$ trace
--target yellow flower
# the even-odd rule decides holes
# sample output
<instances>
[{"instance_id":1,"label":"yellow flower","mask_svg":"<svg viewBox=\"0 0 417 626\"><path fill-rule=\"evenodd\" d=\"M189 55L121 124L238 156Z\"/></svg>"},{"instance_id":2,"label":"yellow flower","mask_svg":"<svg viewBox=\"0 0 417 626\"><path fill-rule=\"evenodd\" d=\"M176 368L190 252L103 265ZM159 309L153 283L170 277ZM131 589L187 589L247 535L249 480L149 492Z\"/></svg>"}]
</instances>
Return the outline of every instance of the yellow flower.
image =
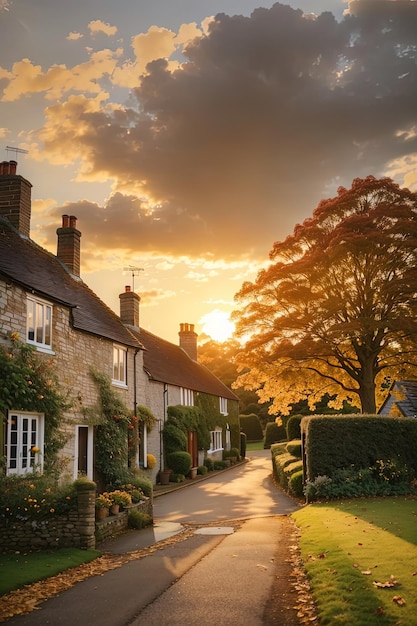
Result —
<instances>
[{"instance_id":1,"label":"yellow flower","mask_svg":"<svg viewBox=\"0 0 417 626\"><path fill-rule=\"evenodd\" d=\"M39 448L40 447L34 446L31 449L31 451L34 453L38 453L40 451Z\"/></svg>"},{"instance_id":2,"label":"yellow flower","mask_svg":"<svg viewBox=\"0 0 417 626\"><path fill-rule=\"evenodd\" d=\"M55 511L54 507L53 509L52 507L50 510L50 513L54 513Z\"/></svg>"}]
</instances>

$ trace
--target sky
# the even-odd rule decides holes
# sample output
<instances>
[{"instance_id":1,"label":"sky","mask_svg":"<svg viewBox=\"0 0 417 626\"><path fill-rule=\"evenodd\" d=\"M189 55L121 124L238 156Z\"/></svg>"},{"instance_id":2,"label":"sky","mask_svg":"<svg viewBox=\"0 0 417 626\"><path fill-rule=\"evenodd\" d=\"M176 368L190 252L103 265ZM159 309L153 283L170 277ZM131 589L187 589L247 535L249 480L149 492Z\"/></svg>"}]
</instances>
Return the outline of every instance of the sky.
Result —
<instances>
[{"instance_id":1,"label":"sky","mask_svg":"<svg viewBox=\"0 0 417 626\"><path fill-rule=\"evenodd\" d=\"M180 323L193 323L200 338L224 339L230 331L229 315L236 307L234 297L244 281L254 281L259 270L266 265L274 241L282 240L310 215L321 199L335 196L338 186L349 187L355 177L389 176L401 185L417 191L417 0L293 0L282 4L258 0L70 0L0 0L0 160L18 160L18 172L32 183L32 239L56 254L56 232L63 214L76 215L81 237L81 278L118 314L120 294L128 284L141 296L140 323L146 329L177 344ZM26 152L7 150L7 145Z\"/></svg>"}]
</instances>

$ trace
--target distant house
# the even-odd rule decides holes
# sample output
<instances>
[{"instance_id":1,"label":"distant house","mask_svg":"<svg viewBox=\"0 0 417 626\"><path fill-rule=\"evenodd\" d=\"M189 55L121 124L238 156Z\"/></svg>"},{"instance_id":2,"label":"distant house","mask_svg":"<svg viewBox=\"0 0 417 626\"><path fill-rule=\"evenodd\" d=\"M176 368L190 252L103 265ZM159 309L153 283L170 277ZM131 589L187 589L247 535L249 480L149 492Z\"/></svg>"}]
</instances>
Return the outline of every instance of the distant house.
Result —
<instances>
[{"instance_id":1,"label":"distant house","mask_svg":"<svg viewBox=\"0 0 417 626\"><path fill-rule=\"evenodd\" d=\"M179 346L167 341L143 329L139 324L139 296L127 287L125 293L120 295L121 307L121 318L144 348L143 363L147 381L144 392L146 400L146 405L159 420L159 432L151 432L147 449L159 457L159 469L163 468L163 449L160 434L166 420L168 407L177 405L207 407L225 417L227 425L225 430L219 426L211 432L211 445L207 451L198 450L190 432L189 435L189 449L194 467L201 464L205 455L215 459L220 459L224 448L240 447L240 439L238 397L212 373L203 365L198 363L197 344L197 334L194 330L194 325L186 323L180 324Z\"/></svg>"},{"instance_id":2,"label":"distant house","mask_svg":"<svg viewBox=\"0 0 417 626\"><path fill-rule=\"evenodd\" d=\"M404 381L397 381L392 384L389 394L378 412L381 415L386 415L400 417L412 417L417 418L417 381L409 380Z\"/></svg>"},{"instance_id":3,"label":"distant house","mask_svg":"<svg viewBox=\"0 0 417 626\"><path fill-rule=\"evenodd\" d=\"M99 400L97 387L89 374L91 368L108 375L127 407L133 410L138 399L134 384L138 372L143 376L142 346L121 321L119 317L96 296L80 278L80 244L81 232L76 228L76 217L63 215L61 227L57 229L57 256L51 254L30 239L31 185L25 178L16 174L16 161L0 163L0 342L9 346L11 333L17 333L22 341L33 346L39 353L52 362L63 391L67 392L72 406L66 415L67 444L61 452L63 474L76 478L81 473L95 480L94 453L95 426L86 418L86 409L97 405ZM0 429L0 449L6 457L6 470L8 474L23 474L33 469L33 457L27 444L28 438L42 450L46 415L19 411L17 406L6 418L4 428Z\"/></svg>"}]
</instances>

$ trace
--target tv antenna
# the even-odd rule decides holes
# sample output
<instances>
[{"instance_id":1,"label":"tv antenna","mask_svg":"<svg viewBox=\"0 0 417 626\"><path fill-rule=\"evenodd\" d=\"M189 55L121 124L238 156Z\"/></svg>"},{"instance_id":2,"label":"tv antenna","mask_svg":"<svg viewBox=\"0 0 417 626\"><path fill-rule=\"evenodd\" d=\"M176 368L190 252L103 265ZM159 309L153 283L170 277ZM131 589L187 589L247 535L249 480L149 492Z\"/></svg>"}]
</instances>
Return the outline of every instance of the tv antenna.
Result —
<instances>
[{"instance_id":1,"label":"tv antenna","mask_svg":"<svg viewBox=\"0 0 417 626\"><path fill-rule=\"evenodd\" d=\"M124 273L125 272L130 272L132 276L132 288L133 292L135 291L134 286L135 275L136 276L138 276L140 271L144 271L144 269L142 268L131 266L130 266L123 268Z\"/></svg>"},{"instance_id":2,"label":"tv antenna","mask_svg":"<svg viewBox=\"0 0 417 626\"><path fill-rule=\"evenodd\" d=\"M20 154L28 154L28 150L21 149L17 147L7 146L6 147L6 152L14 152L15 154L15 158L17 161L17 155Z\"/></svg>"}]
</instances>

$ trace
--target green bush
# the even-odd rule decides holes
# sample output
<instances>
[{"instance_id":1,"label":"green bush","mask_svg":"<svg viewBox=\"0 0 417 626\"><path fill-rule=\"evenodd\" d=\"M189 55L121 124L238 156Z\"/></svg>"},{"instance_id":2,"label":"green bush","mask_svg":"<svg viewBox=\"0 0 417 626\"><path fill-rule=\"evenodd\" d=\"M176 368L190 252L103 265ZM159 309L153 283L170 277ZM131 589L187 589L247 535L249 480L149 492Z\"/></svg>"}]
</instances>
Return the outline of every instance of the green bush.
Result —
<instances>
[{"instance_id":1,"label":"green bush","mask_svg":"<svg viewBox=\"0 0 417 626\"><path fill-rule=\"evenodd\" d=\"M172 472L169 476L169 482L178 483L184 482L185 480L185 475L181 473Z\"/></svg>"},{"instance_id":2,"label":"green bush","mask_svg":"<svg viewBox=\"0 0 417 626\"><path fill-rule=\"evenodd\" d=\"M292 415L286 425L287 438L290 442L293 439L301 439L301 431L300 427L301 421L303 417L302 415Z\"/></svg>"},{"instance_id":3,"label":"green bush","mask_svg":"<svg viewBox=\"0 0 417 626\"><path fill-rule=\"evenodd\" d=\"M286 447L287 452L296 457L301 459L302 458L301 445L301 440L297 439L295 440L289 441Z\"/></svg>"},{"instance_id":4,"label":"green bush","mask_svg":"<svg viewBox=\"0 0 417 626\"><path fill-rule=\"evenodd\" d=\"M205 458L204 461L204 465L210 473L211 470L212 472L214 468L213 465L213 460L210 458Z\"/></svg>"},{"instance_id":5,"label":"green bush","mask_svg":"<svg viewBox=\"0 0 417 626\"><path fill-rule=\"evenodd\" d=\"M241 430L245 433L247 437L247 441L261 441L263 438L263 432L261 423L258 416L255 414L250 414L248 415L240 415L240 422Z\"/></svg>"},{"instance_id":6,"label":"green bush","mask_svg":"<svg viewBox=\"0 0 417 626\"><path fill-rule=\"evenodd\" d=\"M150 515L136 510L131 510L128 515L128 527L132 529L141 529L146 527L152 524L152 519Z\"/></svg>"},{"instance_id":7,"label":"green bush","mask_svg":"<svg viewBox=\"0 0 417 626\"><path fill-rule=\"evenodd\" d=\"M134 488L143 492L146 497L151 497L153 490L153 484L149 478L140 474L133 472L129 477L129 484Z\"/></svg>"},{"instance_id":8,"label":"green bush","mask_svg":"<svg viewBox=\"0 0 417 626\"><path fill-rule=\"evenodd\" d=\"M290 478L289 483L289 490L294 496L299 497L303 496L303 470L298 470L293 473Z\"/></svg>"},{"instance_id":9,"label":"green bush","mask_svg":"<svg viewBox=\"0 0 417 626\"><path fill-rule=\"evenodd\" d=\"M229 458L236 458L238 461L240 458L240 451L236 448L232 448L229 450L225 450L223 453L223 459L225 460Z\"/></svg>"},{"instance_id":10,"label":"green bush","mask_svg":"<svg viewBox=\"0 0 417 626\"><path fill-rule=\"evenodd\" d=\"M170 453L180 451L187 451L187 436L183 429L179 426L176 420L169 418L166 422L163 431L163 436L164 448L166 459Z\"/></svg>"},{"instance_id":11,"label":"green bush","mask_svg":"<svg viewBox=\"0 0 417 626\"><path fill-rule=\"evenodd\" d=\"M228 463L222 460L215 460L213 463L213 469L216 470L221 470L226 468L227 466L228 468Z\"/></svg>"},{"instance_id":12,"label":"green bush","mask_svg":"<svg viewBox=\"0 0 417 626\"><path fill-rule=\"evenodd\" d=\"M402 418L362 415L355 416L338 415L340 416L310 416L303 419L303 434L305 438L305 447L307 466L307 480L311 482L318 476L327 476L333 478L335 470L342 470L353 467L356 471L374 466L377 462L392 463L401 468L408 468L413 471L413 475L417 476L417 456L414 452L417 448L417 420L413 418Z\"/></svg>"},{"instance_id":13,"label":"green bush","mask_svg":"<svg viewBox=\"0 0 417 626\"><path fill-rule=\"evenodd\" d=\"M204 465L199 465L197 469L197 474L199 475L203 475L207 474L208 470L208 468Z\"/></svg>"},{"instance_id":14,"label":"green bush","mask_svg":"<svg viewBox=\"0 0 417 626\"><path fill-rule=\"evenodd\" d=\"M266 449L271 447L271 445L278 442L285 441L287 438L285 427L283 425L279 425L274 422L266 424L265 437L264 448Z\"/></svg>"},{"instance_id":15,"label":"green bush","mask_svg":"<svg viewBox=\"0 0 417 626\"><path fill-rule=\"evenodd\" d=\"M174 473L186 475L188 474L191 468L192 464L192 457L188 452L182 451L171 452L171 453L167 455L167 459L168 467L173 470Z\"/></svg>"}]
</instances>

